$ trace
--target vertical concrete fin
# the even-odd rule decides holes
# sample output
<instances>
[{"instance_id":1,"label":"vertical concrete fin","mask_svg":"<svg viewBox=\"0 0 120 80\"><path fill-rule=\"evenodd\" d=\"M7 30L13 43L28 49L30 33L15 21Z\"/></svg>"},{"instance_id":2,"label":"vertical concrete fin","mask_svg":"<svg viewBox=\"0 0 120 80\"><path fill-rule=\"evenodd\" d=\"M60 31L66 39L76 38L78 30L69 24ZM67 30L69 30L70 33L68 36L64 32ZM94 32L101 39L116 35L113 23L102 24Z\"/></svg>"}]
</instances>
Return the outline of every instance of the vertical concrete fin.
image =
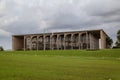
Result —
<instances>
[{"instance_id":1,"label":"vertical concrete fin","mask_svg":"<svg viewBox=\"0 0 120 80\"><path fill-rule=\"evenodd\" d=\"M105 49L106 47L106 36L104 32L103 31L102 29L100 32L101 44L101 49Z\"/></svg>"}]
</instances>

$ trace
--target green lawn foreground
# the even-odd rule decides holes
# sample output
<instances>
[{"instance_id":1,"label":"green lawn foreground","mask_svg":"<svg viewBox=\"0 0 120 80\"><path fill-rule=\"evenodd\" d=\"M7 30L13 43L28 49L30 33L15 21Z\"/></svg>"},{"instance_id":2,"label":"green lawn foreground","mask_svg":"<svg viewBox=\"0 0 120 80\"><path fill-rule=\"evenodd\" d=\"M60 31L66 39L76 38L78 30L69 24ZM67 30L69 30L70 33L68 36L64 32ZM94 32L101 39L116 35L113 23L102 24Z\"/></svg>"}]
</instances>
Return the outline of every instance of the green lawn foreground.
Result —
<instances>
[{"instance_id":1,"label":"green lawn foreground","mask_svg":"<svg viewBox=\"0 0 120 80\"><path fill-rule=\"evenodd\" d=\"M113 49L109 50L99 50L95 51L77 50L64 50L60 51L56 50L50 51L10 51L0 52L0 80L120 80L120 49L111 50Z\"/></svg>"}]
</instances>

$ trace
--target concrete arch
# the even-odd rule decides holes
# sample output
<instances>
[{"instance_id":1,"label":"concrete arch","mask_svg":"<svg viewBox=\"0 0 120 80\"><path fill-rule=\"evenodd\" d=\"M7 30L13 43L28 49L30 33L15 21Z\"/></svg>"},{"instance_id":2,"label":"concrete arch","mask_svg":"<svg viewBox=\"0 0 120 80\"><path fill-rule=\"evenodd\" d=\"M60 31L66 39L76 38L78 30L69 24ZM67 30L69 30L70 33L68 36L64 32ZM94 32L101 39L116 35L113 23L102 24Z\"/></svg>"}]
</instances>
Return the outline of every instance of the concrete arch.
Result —
<instances>
[{"instance_id":1,"label":"concrete arch","mask_svg":"<svg viewBox=\"0 0 120 80\"><path fill-rule=\"evenodd\" d=\"M43 36L38 36L38 42L44 42L44 40Z\"/></svg>"},{"instance_id":2,"label":"concrete arch","mask_svg":"<svg viewBox=\"0 0 120 80\"><path fill-rule=\"evenodd\" d=\"M72 41L73 43L72 42L73 49L79 49L79 44L78 43L79 37L79 33L75 33L74 35L73 33L73 37Z\"/></svg>"},{"instance_id":3,"label":"concrete arch","mask_svg":"<svg viewBox=\"0 0 120 80\"><path fill-rule=\"evenodd\" d=\"M64 49L64 34L60 34L59 37L59 49L62 50Z\"/></svg>"},{"instance_id":4,"label":"concrete arch","mask_svg":"<svg viewBox=\"0 0 120 80\"><path fill-rule=\"evenodd\" d=\"M52 35L51 42L52 49L57 49L57 35Z\"/></svg>"},{"instance_id":5,"label":"concrete arch","mask_svg":"<svg viewBox=\"0 0 120 80\"><path fill-rule=\"evenodd\" d=\"M38 36L38 50L43 50L44 48L43 49L44 43L44 36L42 35L40 36Z\"/></svg>"},{"instance_id":6,"label":"concrete arch","mask_svg":"<svg viewBox=\"0 0 120 80\"><path fill-rule=\"evenodd\" d=\"M66 49L71 49L71 35L73 34L66 34L65 39L65 45Z\"/></svg>"},{"instance_id":7,"label":"concrete arch","mask_svg":"<svg viewBox=\"0 0 120 80\"><path fill-rule=\"evenodd\" d=\"M87 37L86 33L82 33L80 37L81 37L81 46L80 44L81 49L87 49L87 42L86 44L87 38L85 37Z\"/></svg>"},{"instance_id":8,"label":"concrete arch","mask_svg":"<svg viewBox=\"0 0 120 80\"><path fill-rule=\"evenodd\" d=\"M45 40L45 44L44 45L46 50L50 50L50 45L51 41L50 43L51 39L50 35L46 35L44 38Z\"/></svg>"},{"instance_id":9,"label":"concrete arch","mask_svg":"<svg viewBox=\"0 0 120 80\"><path fill-rule=\"evenodd\" d=\"M30 36L26 36L25 41L26 44L25 47L26 50L30 50L31 48L31 37Z\"/></svg>"},{"instance_id":10,"label":"concrete arch","mask_svg":"<svg viewBox=\"0 0 120 80\"><path fill-rule=\"evenodd\" d=\"M38 39L37 41L37 36L33 36L31 39L31 49L33 50L37 50L37 43Z\"/></svg>"}]
</instances>

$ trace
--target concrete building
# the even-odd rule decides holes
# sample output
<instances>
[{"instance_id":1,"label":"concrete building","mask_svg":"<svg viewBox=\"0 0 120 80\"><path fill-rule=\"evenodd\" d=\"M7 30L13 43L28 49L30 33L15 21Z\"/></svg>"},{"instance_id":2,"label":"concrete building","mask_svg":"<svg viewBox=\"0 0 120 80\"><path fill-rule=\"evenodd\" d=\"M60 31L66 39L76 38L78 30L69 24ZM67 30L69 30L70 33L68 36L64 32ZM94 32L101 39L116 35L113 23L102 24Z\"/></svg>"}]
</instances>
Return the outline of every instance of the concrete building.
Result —
<instances>
[{"instance_id":1,"label":"concrete building","mask_svg":"<svg viewBox=\"0 0 120 80\"><path fill-rule=\"evenodd\" d=\"M106 37L108 37L106 33L101 29L99 30L90 30L80 31L64 32L47 33L39 34L33 34L17 35L13 35L12 38L12 49L15 50L58 50L75 49L105 49L107 45L106 42Z\"/></svg>"}]
</instances>

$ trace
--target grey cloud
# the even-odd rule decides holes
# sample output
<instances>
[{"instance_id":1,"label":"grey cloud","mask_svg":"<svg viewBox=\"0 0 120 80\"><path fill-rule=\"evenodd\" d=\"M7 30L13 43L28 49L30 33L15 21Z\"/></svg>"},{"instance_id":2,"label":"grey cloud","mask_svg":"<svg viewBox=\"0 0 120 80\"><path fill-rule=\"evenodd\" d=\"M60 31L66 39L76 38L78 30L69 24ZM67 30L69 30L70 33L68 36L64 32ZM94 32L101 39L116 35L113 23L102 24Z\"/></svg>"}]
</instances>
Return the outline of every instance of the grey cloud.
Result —
<instances>
[{"instance_id":1,"label":"grey cloud","mask_svg":"<svg viewBox=\"0 0 120 80\"><path fill-rule=\"evenodd\" d=\"M103 15L103 16L107 14L107 17L110 13L110 15L116 13L120 11L120 4L119 6L120 2L119 0L93 0L91 1L90 2L90 3L84 7L84 10L89 14L98 16Z\"/></svg>"},{"instance_id":2,"label":"grey cloud","mask_svg":"<svg viewBox=\"0 0 120 80\"><path fill-rule=\"evenodd\" d=\"M55 31L53 32L62 31L75 30L94 29L98 29L102 28L103 29L115 40L116 31L119 29L120 29L120 27L118 27L120 22L120 1L118 0L0 0L2 3L1 5L5 5L0 9L0 21L1 19L0 25L0 29L5 31L9 33L11 33L9 36L4 38L4 41L2 36L0 36L0 39L4 42L5 40L10 43L10 46L6 48L11 48L11 43L6 39L11 39L11 35L12 34L20 34L37 33L42 33L44 30L45 28L46 32L50 32ZM3 20L7 21L3 26ZM0 44L2 44L1 40L0 40ZM7 18L4 17L8 16L7 17ZM113 31L110 30L112 29Z\"/></svg>"},{"instance_id":3,"label":"grey cloud","mask_svg":"<svg viewBox=\"0 0 120 80\"><path fill-rule=\"evenodd\" d=\"M3 46L4 49L11 49L12 41L11 36L7 37L1 37L0 35L0 46Z\"/></svg>"}]
</instances>

